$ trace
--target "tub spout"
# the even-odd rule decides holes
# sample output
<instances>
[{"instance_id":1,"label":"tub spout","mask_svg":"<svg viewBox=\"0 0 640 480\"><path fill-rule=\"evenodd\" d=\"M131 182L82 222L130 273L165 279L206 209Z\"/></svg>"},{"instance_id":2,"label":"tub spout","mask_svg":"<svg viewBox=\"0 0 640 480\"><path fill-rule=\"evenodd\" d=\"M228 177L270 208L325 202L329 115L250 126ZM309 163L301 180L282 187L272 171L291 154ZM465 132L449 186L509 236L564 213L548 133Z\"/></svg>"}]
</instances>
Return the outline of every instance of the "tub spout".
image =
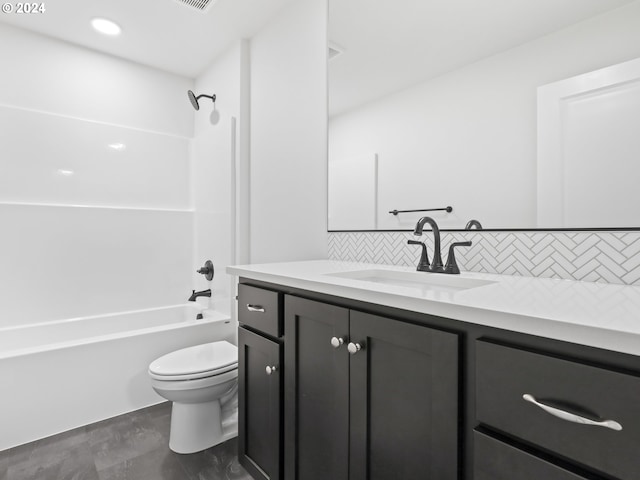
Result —
<instances>
[{"instance_id":1,"label":"tub spout","mask_svg":"<svg viewBox=\"0 0 640 480\"><path fill-rule=\"evenodd\" d=\"M196 292L195 290L192 290L192 294L187 301L191 301L195 302L197 297L211 297L211 288L206 290Z\"/></svg>"}]
</instances>

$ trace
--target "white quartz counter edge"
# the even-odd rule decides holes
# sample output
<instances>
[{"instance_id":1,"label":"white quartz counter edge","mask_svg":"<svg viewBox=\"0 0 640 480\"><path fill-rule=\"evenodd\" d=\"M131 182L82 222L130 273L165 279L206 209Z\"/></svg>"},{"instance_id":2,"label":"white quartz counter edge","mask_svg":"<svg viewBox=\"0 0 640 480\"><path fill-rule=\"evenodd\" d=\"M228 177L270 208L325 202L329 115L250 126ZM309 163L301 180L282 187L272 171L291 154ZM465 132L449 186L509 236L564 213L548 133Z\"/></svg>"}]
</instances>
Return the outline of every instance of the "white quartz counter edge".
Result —
<instances>
[{"instance_id":1,"label":"white quartz counter edge","mask_svg":"<svg viewBox=\"0 0 640 480\"><path fill-rule=\"evenodd\" d=\"M549 279L473 273L462 273L461 278L491 280L494 284L451 293L433 292L331 276L335 273L362 270L387 270L413 272L411 268L338 261L320 260L316 261L231 266L226 268L230 275L387 306L459 320L475 324L498 328L636 355L640 355L640 287Z\"/></svg>"}]
</instances>

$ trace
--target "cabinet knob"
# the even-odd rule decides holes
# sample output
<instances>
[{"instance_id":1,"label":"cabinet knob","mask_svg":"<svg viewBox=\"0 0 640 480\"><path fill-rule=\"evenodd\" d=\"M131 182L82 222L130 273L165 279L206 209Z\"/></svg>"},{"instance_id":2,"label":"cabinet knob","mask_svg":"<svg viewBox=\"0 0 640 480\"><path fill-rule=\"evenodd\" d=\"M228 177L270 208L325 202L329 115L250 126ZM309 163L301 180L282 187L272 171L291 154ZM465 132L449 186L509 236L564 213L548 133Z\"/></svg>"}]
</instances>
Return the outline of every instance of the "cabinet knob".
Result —
<instances>
[{"instance_id":1,"label":"cabinet knob","mask_svg":"<svg viewBox=\"0 0 640 480\"><path fill-rule=\"evenodd\" d=\"M355 343L351 342L352 343L349 343L347 348L350 354L353 354L351 355L358 353L363 348L359 343Z\"/></svg>"},{"instance_id":2,"label":"cabinet knob","mask_svg":"<svg viewBox=\"0 0 640 480\"><path fill-rule=\"evenodd\" d=\"M275 366L267 366L265 370L267 375L271 375L275 372L277 371L277 366L273 365Z\"/></svg>"},{"instance_id":3,"label":"cabinet knob","mask_svg":"<svg viewBox=\"0 0 640 480\"><path fill-rule=\"evenodd\" d=\"M345 340L344 338L336 337L335 336L331 338L331 345L336 349L343 345Z\"/></svg>"}]
</instances>

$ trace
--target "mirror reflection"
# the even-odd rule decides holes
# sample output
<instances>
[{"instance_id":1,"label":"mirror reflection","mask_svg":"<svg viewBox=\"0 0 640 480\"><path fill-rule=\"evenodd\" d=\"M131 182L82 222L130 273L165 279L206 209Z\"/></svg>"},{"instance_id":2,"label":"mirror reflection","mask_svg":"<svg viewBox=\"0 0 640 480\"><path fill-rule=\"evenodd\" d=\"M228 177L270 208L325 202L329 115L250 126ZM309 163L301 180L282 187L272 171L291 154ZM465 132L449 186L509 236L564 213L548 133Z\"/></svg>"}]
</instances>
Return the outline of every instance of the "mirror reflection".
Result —
<instances>
[{"instance_id":1,"label":"mirror reflection","mask_svg":"<svg viewBox=\"0 0 640 480\"><path fill-rule=\"evenodd\" d=\"M640 0L486 0L478 3L471 0L399 0L392 3L361 0L331 0L329 18L329 230L392 230L413 228L418 217L429 214L445 229L462 229L474 218L486 229L581 228L627 228L640 226L640 197L631 179L640 178L636 159L640 146L632 126L640 122L640 71L620 73L640 55ZM588 73L619 65L616 79L582 88L587 78L609 76L609 70ZM451 206L453 211L388 213L395 210L439 209Z\"/></svg>"}]
</instances>

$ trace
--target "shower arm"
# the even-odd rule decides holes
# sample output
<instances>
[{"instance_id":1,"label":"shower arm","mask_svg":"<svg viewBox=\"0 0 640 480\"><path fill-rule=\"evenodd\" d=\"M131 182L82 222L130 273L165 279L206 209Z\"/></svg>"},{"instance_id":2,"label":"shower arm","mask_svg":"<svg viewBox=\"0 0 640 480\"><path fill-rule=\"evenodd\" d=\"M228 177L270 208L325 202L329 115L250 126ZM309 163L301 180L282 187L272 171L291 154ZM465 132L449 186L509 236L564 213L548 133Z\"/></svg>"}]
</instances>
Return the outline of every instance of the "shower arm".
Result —
<instances>
[{"instance_id":1,"label":"shower arm","mask_svg":"<svg viewBox=\"0 0 640 480\"><path fill-rule=\"evenodd\" d=\"M203 98L208 98L212 100L215 104L216 99L216 95L215 94L211 96L205 94L201 94L196 97L196 100L200 100L198 99L205 97Z\"/></svg>"}]
</instances>

